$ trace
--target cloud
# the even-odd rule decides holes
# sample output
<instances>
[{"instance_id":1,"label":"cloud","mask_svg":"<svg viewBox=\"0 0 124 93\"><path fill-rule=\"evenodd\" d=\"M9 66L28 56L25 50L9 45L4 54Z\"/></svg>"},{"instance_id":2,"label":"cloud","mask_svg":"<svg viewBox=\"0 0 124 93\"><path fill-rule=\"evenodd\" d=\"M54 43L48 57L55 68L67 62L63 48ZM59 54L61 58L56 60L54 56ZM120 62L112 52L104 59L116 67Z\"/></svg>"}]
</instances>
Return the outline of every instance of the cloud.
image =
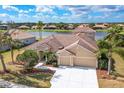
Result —
<instances>
[{"instance_id":1,"label":"cloud","mask_svg":"<svg viewBox=\"0 0 124 93\"><path fill-rule=\"evenodd\" d=\"M3 14L0 14L0 17L8 17L9 15L5 13L1 13Z\"/></svg>"},{"instance_id":2,"label":"cloud","mask_svg":"<svg viewBox=\"0 0 124 93\"><path fill-rule=\"evenodd\" d=\"M53 12L52 8L49 6L42 6L44 5L40 6L39 5L37 6L36 7L36 12Z\"/></svg>"},{"instance_id":3,"label":"cloud","mask_svg":"<svg viewBox=\"0 0 124 93\"><path fill-rule=\"evenodd\" d=\"M13 6L7 5L3 5L2 8L9 11L14 10L15 11L19 11L19 9Z\"/></svg>"},{"instance_id":4,"label":"cloud","mask_svg":"<svg viewBox=\"0 0 124 93\"><path fill-rule=\"evenodd\" d=\"M19 13L29 13L29 11L27 10L19 10Z\"/></svg>"}]
</instances>

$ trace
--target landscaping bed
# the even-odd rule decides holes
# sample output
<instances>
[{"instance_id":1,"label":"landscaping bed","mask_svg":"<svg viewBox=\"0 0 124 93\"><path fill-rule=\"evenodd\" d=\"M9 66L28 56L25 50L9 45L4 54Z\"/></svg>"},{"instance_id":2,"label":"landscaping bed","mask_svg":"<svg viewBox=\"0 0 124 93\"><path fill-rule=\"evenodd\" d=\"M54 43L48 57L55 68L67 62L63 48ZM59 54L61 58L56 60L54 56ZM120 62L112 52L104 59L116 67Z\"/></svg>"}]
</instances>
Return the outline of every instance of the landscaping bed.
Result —
<instances>
[{"instance_id":1,"label":"landscaping bed","mask_svg":"<svg viewBox=\"0 0 124 93\"><path fill-rule=\"evenodd\" d=\"M4 74L6 73L1 73L0 76L0 78L10 82L13 82L19 84L25 85L30 87L45 88L49 88L51 86L50 81L54 73L54 71L48 70L39 70L35 69L30 72L22 71L9 71L11 72Z\"/></svg>"},{"instance_id":2,"label":"landscaping bed","mask_svg":"<svg viewBox=\"0 0 124 93\"><path fill-rule=\"evenodd\" d=\"M118 53L113 53L112 58L113 56L114 62L113 66L114 64L114 71L110 74L112 75L108 75L107 72L107 70L97 70L97 75L100 89L101 88L124 88L124 71L123 73L124 69L124 61L122 55L118 54L120 53L116 54Z\"/></svg>"}]
</instances>

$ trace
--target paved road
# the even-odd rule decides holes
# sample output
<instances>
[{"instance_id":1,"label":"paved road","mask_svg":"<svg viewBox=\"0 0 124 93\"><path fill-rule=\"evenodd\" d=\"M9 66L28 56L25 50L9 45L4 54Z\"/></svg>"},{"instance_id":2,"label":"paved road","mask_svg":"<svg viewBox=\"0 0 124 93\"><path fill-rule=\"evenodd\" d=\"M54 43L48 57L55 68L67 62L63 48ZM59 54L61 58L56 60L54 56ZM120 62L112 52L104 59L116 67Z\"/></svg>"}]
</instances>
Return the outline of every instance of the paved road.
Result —
<instances>
[{"instance_id":1,"label":"paved road","mask_svg":"<svg viewBox=\"0 0 124 93\"><path fill-rule=\"evenodd\" d=\"M52 79L51 80L51 84L52 84L51 88L98 88L98 84L96 72L96 69L89 68L83 67L69 67L63 66L59 68L58 68L55 73Z\"/></svg>"}]
</instances>

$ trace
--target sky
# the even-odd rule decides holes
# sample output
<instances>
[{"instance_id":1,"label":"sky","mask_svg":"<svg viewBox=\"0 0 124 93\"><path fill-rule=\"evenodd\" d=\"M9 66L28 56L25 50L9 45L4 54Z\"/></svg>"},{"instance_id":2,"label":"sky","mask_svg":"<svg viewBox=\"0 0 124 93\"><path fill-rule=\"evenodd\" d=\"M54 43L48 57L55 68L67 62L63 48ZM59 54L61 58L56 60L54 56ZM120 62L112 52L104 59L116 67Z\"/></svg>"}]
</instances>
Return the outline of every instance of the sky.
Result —
<instances>
[{"instance_id":1,"label":"sky","mask_svg":"<svg viewBox=\"0 0 124 93\"><path fill-rule=\"evenodd\" d=\"M34 22L43 21L45 23L57 23L61 22L68 23L82 23L105 22L124 22L124 5L105 5L99 6L93 5L63 5L65 6L59 5L1 5L0 8L0 21L5 22L9 21L20 22Z\"/></svg>"}]
</instances>

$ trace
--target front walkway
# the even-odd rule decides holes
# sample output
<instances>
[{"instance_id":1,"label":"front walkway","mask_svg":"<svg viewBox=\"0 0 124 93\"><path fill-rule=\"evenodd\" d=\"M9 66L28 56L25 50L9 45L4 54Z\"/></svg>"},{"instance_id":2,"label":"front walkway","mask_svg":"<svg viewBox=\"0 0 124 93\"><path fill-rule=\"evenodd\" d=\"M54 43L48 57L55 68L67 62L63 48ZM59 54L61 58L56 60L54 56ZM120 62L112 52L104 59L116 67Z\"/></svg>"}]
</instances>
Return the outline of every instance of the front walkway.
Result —
<instances>
[{"instance_id":1,"label":"front walkway","mask_svg":"<svg viewBox=\"0 0 124 93\"><path fill-rule=\"evenodd\" d=\"M96 72L96 69L89 68L83 67L71 67L63 66L59 68L58 68L55 73L51 81L51 88L98 88L98 84Z\"/></svg>"}]
</instances>

